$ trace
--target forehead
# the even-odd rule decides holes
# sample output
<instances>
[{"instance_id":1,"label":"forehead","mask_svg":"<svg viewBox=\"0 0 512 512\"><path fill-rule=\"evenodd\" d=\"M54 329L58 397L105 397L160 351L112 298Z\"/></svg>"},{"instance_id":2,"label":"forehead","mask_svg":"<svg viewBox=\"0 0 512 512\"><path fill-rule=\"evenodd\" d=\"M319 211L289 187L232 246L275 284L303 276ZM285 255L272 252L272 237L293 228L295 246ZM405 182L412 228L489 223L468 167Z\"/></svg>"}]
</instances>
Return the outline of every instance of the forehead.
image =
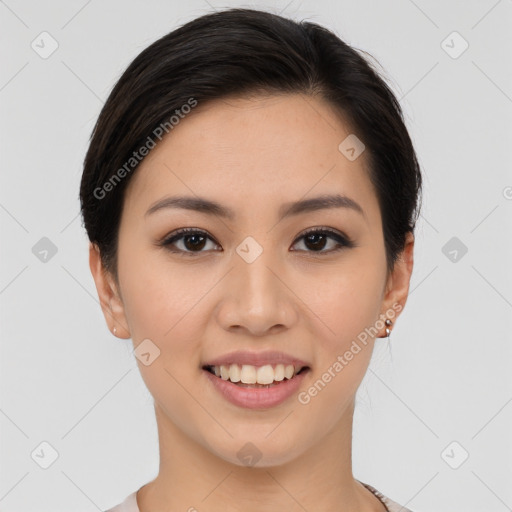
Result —
<instances>
[{"instance_id":1,"label":"forehead","mask_svg":"<svg viewBox=\"0 0 512 512\"><path fill-rule=\"evenodd\" d=\"M126 192L125 200L138 209L144 208L170 191L218 198L235 203L259 205L261 200L283 202L285 198L291 201L310 195L332 193L335 187L337 192L356 197L358 202L376 202L368 175L365 153L352 162L340 151L339 146L351 133L350 126L323 100L299 94L287 94L221 99L198 105L174 127L140 164Z\"/></svg>"}]
</instances>

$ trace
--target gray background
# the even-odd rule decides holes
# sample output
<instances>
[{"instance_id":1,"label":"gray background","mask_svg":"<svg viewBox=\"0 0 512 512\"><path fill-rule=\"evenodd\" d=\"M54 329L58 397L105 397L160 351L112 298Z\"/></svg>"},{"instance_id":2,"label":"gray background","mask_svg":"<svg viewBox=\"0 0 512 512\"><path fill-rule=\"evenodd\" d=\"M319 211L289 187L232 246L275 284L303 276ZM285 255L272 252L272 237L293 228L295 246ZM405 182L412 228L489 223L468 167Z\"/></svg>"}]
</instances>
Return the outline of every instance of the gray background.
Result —
<instances>
[{"instance_id":1,"label":"gray background","mask_svg":"<svg viewBox=\"0 0 512 512\"><path fill-rule=\"evenodd\" d=\"M512 80L511 63L512 1L307 1L242 3L155 1L0 1L1 72L0 309L1 358L0 437L0 511L104 511L154 477L158 469L157 437L151 397L139 375L130 340L116 339L106 328L88 266L87 240L79 218L78 190L82 163L93 125L111 88L129 62L149 44L191 18L227 6L260 7L298 19L306 18L332 28L347 42L376 56L400 101L425 174L424 206L418 227L414 270L409 301L393 332L389 349L385 340L378 341L370 368L359 390L354 430L354 475L416 512L512 511L512 383L510 368L512 349L512 190L511 157ZM40 466L51 462L52 449L59 456L46 470ZM40 54L51 51L53 38L59 46L50 56ZM465 40L470 46L460 55Z\"/></svg>"}]
</instances>

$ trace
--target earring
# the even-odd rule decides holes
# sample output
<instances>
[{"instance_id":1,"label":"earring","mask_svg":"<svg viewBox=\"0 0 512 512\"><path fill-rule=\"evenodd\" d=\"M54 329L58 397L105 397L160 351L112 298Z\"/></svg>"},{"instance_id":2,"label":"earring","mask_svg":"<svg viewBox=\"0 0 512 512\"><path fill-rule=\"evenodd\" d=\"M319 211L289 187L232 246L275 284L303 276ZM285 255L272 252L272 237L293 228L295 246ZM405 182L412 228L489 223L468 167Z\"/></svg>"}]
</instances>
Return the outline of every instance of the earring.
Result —
<instances>
[{"instance_id":1,"label":"earring","mask_svg":"<svg viewBox=\"0 0 512 512\"><path fill-rule=\"evenodd\" d=\"M113 334L116 335L116 332L117 330L115 326L113 329Z\"/></svg>"},{"instance_id":2,"label":"earring","mask_svg":"<svg viewBox=\"0 0 512 512\"><path fill-rule=\"evenodd\" d=\"M392 323L393 322L389 319L386 319L385 323L387 327L386 328L386 335L389 342L389 338L391 331L389 328L389 327Z\"/></svg>"}]
</instances>

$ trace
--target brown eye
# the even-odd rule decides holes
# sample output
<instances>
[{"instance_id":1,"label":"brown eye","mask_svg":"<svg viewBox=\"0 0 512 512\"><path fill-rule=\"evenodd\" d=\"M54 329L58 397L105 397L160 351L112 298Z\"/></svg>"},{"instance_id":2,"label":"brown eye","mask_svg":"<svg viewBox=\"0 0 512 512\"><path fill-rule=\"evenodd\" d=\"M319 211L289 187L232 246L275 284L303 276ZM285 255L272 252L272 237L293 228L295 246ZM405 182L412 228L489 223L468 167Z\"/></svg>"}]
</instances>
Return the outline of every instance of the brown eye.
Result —
<instances>
[{"instance_id":1,"label":"brown eye","mask_svg":"<svg viewBox=\"0 0 512 512\"><path fill-rule=\"evenodd\" d=\"M192 228L186 228L178 231L168 237L161 242L160 245L164 246L173 252L181 253L189 255L195 253L207 252L203 250L209 241L214 242L214 246L218 245L206 232ZM181 243L181 247L177 246Z\"/></svg>"},{"instance_id":2,"label":"brown eye","mask_svg":"<svg viewBox=\"0 0 512 512\"><path fill-rule=\"evenodd\" d=\"M170 251L180 254L191 256L212 250L216 250L216 247L220 247L215 240L204 231L193 228L184 228L173 233L158 244L165 247ZM303 240L304 249L294 249L302 252L317 253L322 254L335 252L345 248L355 247L355 243L342 234L327 228L316 228L308 231L302 234L296 241L294 245L297 245L299 241ZM208 249L208 242L212 242L213 246Z\"/></svg>"},{"instance_id":3,"label":"brown eye","mask_svg":"<svg viewBox=\"0 0 512 512\"><path fill-rule=\"evenodd\" d=\"M330 253L345 248L355 247L355 245L351 240L337 232L324 228L319 229L314 229L302 234L298 240L304 239L303 243L306 248L306 252ZM329 245L329 240L332 240L331 248L327 250L322 250Z\"/></svg>"},{"instance_id":4,"label":"brown eye","mask_svg":"<svg viewBox=\"0 0 512 512\"><path fill-rule=\"evenodd\" d=\"M184 241L184 245L187 250L193 250L191 251L200 250L205 247L206 237L200 234L191 234L187 235L183 235L182 237Z\"/></svg>"},{"instance_id":5,"label":"brown eye","mask_svg":"<svg viewBox=\"0 0 512 512\"><path fill-rule=\"evenodd\" d=\"M305 242L305 246L315 251L323 249L328 241L329 237L322 233L312 233L304 237Z\"/></svg>"}]
</instances>

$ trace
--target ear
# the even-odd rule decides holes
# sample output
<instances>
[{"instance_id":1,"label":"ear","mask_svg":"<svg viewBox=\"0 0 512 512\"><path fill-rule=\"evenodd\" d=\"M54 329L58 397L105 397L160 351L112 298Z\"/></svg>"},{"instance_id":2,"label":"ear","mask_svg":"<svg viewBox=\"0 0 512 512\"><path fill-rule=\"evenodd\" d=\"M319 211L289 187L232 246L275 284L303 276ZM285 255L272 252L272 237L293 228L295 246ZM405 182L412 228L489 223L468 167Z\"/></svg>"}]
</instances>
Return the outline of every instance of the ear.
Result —
<instances>
[{"instance_id":1,"label":"ear","mask_svg":"<svg viewBox=\"0 0 512 512\"><path fill-rule=\"evenodd\" d=\"M414 234L409 231L406 235L405 245L388 277L384 293L380 318L385 321L388 317L393 323L388 328L392 330L397 318L405 306L408 297L410 281L412 273L414 260L413 256L414 244ZM385 337L386 326L383 327L382 334L378 337Z\"/></svg>"},{"instance_id":2,"label":"ear","mask_svg":"<svg viewBox=\"0 0 512 512\"><path fill-rule=\"evenodd\" d=\"M111 273L105 269L101 260L99 248L94 243L89 243L89 264L92 275L94 279L101 307L107 324L111 332L116 329L115 336L126 339L131 337L125 315L123 302L119 292L118 287Z\"/></svg>"}]
</instances>

